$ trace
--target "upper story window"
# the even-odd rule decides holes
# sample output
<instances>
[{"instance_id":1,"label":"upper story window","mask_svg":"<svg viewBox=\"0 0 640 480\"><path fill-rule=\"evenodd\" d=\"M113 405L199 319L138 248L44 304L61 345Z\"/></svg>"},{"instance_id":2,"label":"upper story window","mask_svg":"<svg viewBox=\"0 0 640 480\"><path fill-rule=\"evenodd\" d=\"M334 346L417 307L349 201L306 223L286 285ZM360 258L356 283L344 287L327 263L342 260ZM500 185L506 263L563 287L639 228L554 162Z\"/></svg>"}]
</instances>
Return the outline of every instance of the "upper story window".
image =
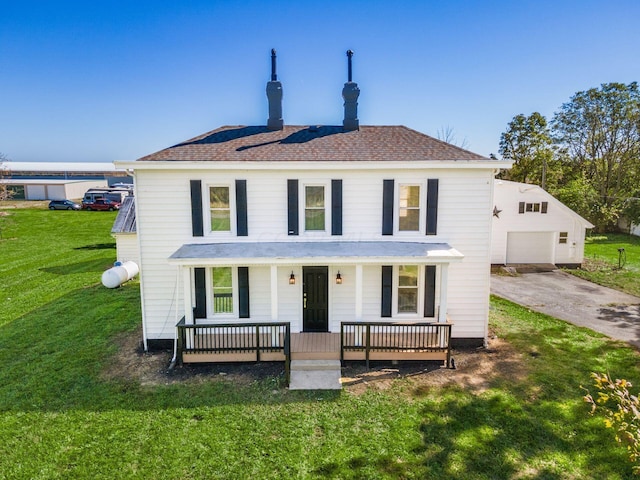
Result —
<instances>
[{"instance_id":1,"label":"upper story window","mask_svg":"<svg viewBox=\"0 0 640 480\"><path fill-rule=\"evenodd\" d=\"M213 309L213 314L229 313L233 313L233 282L232 267L216 267L212 269Z\"/></svg>"},{"instance_id":2,"label":"upper story window","mask_svg":"<svg viewBox=\"0 0 640 480\"><path fill-rule=\"evenodd\" d=\"M519 202L519 214L530 213L539 213L546 214L548 210L548 202Z\"/></svg>"},{"instance_id":3,"label":"upper story window","mask_svg":"<svg viewBox=\"0 0 640 480\"><path fill-rule=\"evenodd\" d=\"M210 198L211 231L231 231L231 215L230 194L230 190L228 186L213 186L209 188Z\"/></svg>"},{"instance_id":4,"label":"upper story window","mask_svg":"<svg viewBox=\"0 0 640 480\"><path fill-rule=\"evenodd\" d=\"M305 231L324 231L325 229L326 218L325 205L325 187L316 185L307 185L305 188Z\"/></svg>"},{"instance_id":5,"label":"upper story window","mask_svg":"<svg viewBox=\"0 0 640 480\"><path fill-rule=\"evenodd\" d=\"M420 185L400 185L399 187L399 203L398 216L399 220L398 227L399 231L419 231L420 227Z\"/></svg>"},{"instance_id":6,"label":"upper story window","mask_svg":"<svg viewBox=\"0 0 640 480\"><path fill-rule=\"evenodd\" d=\"M398 268L397 305L397 311L399 314L406 313L418 313L418 285L419 267L416 265L400 265Z\"/></svg>"}]
</instances>

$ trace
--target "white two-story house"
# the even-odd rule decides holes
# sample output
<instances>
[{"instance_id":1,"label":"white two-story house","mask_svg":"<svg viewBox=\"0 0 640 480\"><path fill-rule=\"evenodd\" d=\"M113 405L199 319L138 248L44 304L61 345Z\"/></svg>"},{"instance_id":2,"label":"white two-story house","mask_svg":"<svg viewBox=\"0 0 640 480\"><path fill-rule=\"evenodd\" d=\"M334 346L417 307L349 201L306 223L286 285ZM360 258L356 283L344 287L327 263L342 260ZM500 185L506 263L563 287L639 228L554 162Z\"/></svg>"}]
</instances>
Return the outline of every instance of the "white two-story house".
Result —
<instances>
[{"instance_id":1,"label":"white two-story house","mask_svg":"<svg viewBox=\"0 0 640 480\"><path fill-rule=\"evenodd\" d=\"M358 86L349 78L343 91L345 115L341 126L293 126L282 122L282 86L276 78L274 65L268 88L269 118L266 126L224 126L132 162L116 162L135 176L135 205L141 279L142 317L145 347L175 339L177 325L246 325L286 322L292 334L338 334L344 322L442 323L451 325L452 343L484 344L487 334L494 174L510 163L477 155L403 126L360 126L357 117Z\"/></svg>"}]
</instances>

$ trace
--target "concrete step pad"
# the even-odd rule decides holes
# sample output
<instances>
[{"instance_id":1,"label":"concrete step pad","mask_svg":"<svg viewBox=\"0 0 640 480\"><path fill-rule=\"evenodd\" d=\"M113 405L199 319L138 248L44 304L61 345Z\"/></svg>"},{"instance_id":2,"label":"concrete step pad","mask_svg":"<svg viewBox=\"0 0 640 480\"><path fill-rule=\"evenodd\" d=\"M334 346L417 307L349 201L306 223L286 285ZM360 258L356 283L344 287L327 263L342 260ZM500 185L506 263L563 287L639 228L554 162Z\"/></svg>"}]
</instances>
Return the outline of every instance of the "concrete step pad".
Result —
<instances>
[{"instance_id":1,"label":"concrete step pad","mask_svg":"<svg viewBox=\"0 0 640 480\"><path fill-rule=\"evenodd\" d=\"M336 360L295 360L291 362L290 381L289 390L337 390L341 389L341 368L340 361Z\"/></svg>"}]
</instances>

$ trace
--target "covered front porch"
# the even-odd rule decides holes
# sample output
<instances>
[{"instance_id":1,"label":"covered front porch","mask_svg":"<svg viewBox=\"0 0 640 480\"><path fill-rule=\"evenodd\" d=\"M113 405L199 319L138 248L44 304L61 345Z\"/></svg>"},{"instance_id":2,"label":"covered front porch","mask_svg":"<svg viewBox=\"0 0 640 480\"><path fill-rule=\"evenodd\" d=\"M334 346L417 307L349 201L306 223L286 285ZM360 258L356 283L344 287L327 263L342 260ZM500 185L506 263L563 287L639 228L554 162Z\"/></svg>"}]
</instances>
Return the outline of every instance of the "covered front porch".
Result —
<instances>
[{"instance_id":1,"label":"covered front porch","mask_svg":"<svg viewBox=\"0 0 640 480\"><path fill-rule=\"evenodd\" d=\"M451 327L447 314L448 269L450 263L462 260L463 254L446 244L384 241L374 242L296 242L184 245L170 257L169 262L178 265L182 276L184 316L177 325L178 359L183 362L205 362L284 361L288 374L291 362L331 362L385 360L441 360L449 366ZM226 273L227 290L217 289L216 280L221 269Z\"/></svg>"}]
</instances>

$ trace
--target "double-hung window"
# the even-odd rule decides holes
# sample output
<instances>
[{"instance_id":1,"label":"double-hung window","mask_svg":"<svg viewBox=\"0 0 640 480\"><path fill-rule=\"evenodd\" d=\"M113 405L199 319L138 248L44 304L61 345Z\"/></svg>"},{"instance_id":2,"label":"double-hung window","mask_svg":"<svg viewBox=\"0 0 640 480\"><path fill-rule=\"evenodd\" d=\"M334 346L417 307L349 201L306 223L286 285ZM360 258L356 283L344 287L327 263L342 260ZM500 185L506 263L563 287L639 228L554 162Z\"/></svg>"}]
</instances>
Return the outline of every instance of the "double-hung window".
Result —
<instances>
[{"instance_id":1,"label":"double-hung window","mask_svg":"<svg viewBox=\"0 0 640 480\"><path fill-rule=\"evenodd\" d=\"M325 231L326 225L325 194L325 187L321 185L307 185L305 188L305 208L304 212L305 218L305 231Z\"/></svg>"},{"instance_id":2,"label":"double-hung window","mask_svg":"<svg viewBox=\"0 0 640 480\"><path fill-rule=\"evenodd\" d=\"M212 272L213 308L213 314L228 314L234 312L233 283L232 267L213 267Z\"/></svg>"},{"instance_id":3,"label":"double-hung window","mask_svg":"<svg viewBox=\"0 0 640 480\"><path fill-rule=\"evenodd\" d=\"M419 277L419 265L399 265L398 270L397 299L397 311L399 314L408 313L418 313L419 285L418 279Z\"/></svg>"},{"instance_id":4,"label":"double-hung window","mask_svg":"<svg viewBox=\"0 0 640 480\"><path fill-rule=\"evenodd\" d=\"M209 188L211 227L211 231L215 232L224 231L231 232L231 215L230 188L227 186L212 186Z\"/></svg>"},{"instance_id":5,"label":"double-hung window","mask_svg":"<svg viewBox=\"0 0 640 480\"><path fill-rule=\"evenodd\" d=\"M399 220L398 227L399 231L419 231L420 227L420 185L411 185L401 184L399 187L399 192L398 215Z\"/></svg>"}]
</instances>

